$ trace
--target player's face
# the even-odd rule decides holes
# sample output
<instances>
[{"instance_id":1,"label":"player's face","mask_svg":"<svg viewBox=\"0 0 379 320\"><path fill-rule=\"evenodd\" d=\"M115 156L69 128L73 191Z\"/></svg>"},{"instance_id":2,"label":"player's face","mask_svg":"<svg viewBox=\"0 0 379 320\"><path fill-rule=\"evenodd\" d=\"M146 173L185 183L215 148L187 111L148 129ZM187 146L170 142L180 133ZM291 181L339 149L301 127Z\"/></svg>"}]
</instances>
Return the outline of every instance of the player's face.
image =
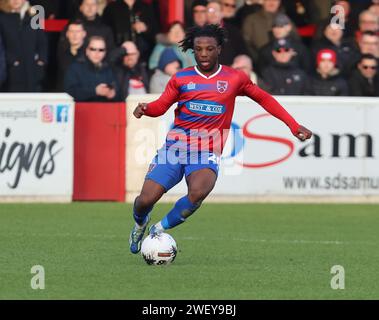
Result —
<instances>
[{"instance_id":1,"label":"player's face","mask_svg":"<svg viewBox=\"0 0 379 320\"><path fill-rule=\"evenodd\" d=\"M206 73L211 73L215 71L218 67L218 57L221 51L221 47L218 44L215 38L211 37L197 37L194 41L194 51L195 59L200 70Z\"/></svg>"}]
</instances>

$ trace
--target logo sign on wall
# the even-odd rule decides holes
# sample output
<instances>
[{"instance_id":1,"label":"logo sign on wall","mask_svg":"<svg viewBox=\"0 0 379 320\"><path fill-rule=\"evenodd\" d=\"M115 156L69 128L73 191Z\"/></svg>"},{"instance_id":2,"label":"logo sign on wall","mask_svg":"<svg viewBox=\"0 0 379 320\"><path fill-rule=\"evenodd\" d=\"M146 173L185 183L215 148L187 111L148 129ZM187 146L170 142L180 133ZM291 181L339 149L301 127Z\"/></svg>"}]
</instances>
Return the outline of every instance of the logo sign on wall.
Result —
<instances>
[{"instance_id":1,"label":"logo sign on wall","mask_svg":"<svg viewBox=\"0 0 379 320\"><path fill-rule=\"evenodd\" d=\"M364 98L306 97L278 97L279 101L299 123L304 125L315 133L312 139L302 143L295 138L285 124L268 113L253 101L247 98L237 98L235 110L227 144L224 150L218 181L212 194L227 195L278 196L303 195L334 196L357 196L379 195L379 127L376 122L379 117L379 107L377 99ZM186 184L183 182L171 190L171 194L186 192ZM172 114L164 116L166 127L171 126L173 118Z\"/></svg>"},{"instance_id":2,"label":"logo sign on wall","mask_svg":"<svg viewBox=\"0 0 379 320\"><path fill-rule=\"evenodd\" d=\"M71 199L73 186L73 144L74 104L72 98L65 94L1 94L0 99L0 196L57 196Z\"/></svg>"}]
</instances>

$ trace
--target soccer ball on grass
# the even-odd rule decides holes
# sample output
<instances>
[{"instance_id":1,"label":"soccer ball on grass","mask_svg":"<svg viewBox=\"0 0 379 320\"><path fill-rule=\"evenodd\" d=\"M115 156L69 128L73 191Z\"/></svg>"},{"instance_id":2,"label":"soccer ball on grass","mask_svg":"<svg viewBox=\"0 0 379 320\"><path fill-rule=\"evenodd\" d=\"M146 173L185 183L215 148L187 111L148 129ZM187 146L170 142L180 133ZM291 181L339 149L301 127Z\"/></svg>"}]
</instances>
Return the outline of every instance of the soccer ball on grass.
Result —
<instances>
[{"instance_id":1,"label":"soccer ball on grass","mask_svg":"<svg viewBox=\"0 0 379 320\"><path fill-rule=\"evenodd\" d=\"M143 257L147 264L152 265L166 265L171 264L174 260L176 256L177 252L177 246L175 241L172 236L166 233L159 233L161 234L148 235L143 241L141 247L141 253Z\"/></svg>"}]
</instances>

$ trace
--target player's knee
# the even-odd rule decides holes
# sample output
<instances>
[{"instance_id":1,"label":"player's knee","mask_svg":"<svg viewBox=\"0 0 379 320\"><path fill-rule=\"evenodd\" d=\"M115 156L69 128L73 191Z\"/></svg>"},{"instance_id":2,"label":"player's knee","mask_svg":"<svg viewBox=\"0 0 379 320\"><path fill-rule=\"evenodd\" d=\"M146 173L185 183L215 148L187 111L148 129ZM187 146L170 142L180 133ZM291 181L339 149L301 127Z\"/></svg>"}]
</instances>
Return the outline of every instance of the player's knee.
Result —
<instances>
[{"instance_id":1,"label":"player's knee","mask_svg":"<svg viewBox=\"0 0 379 320\"><path fill-rule=\"evenodd\" d=\"M193 190L189 190L188 195L189 201L190 199L191 203L196 204L198 203L201 204L201 202L205 199L208 194L209 193L204 191L204 190L199 189L195 189Z\"/></svg>"},{"instance_id":2,"label":"player's knee","mask_svg":"<svg viewBox=\"0 0 379 320\"><path fill-rule=\"evenodd\" d=\"M147 209L148 208L152 207L155 203L156 202L153 196L151 195L146 194L142 193L137 198L136 202L136 206L138 211L143 211Z\"/></svg>"}]
</instances>

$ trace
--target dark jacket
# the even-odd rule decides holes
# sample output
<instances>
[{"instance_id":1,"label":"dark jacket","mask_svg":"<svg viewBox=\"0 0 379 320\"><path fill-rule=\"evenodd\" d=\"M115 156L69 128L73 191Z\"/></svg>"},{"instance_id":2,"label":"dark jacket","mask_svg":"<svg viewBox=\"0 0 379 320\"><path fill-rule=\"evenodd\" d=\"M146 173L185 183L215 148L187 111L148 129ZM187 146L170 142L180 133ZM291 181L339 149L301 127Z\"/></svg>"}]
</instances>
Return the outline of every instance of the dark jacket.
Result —
<instances>
[{"instance_id":1,"label":"dark jacket","mask_svg":"<svg viewBox=\"0 0 379 320\"><path fill-rule=\"evenodd\" d=\"M41 91L41 83L44 77L44 72L47 62L47 56L48 52L47 45L47 40L43 30L39 29L32 29L31 24L31 17L27 12L21 21L19 13L0 13L0 30L3 40L6 53L7 71L8 76L7 81L7 87L8 91L17 92L36 92ZM42 61L45 66L40 66L36 61Z\"/></svg>"},{"instance_id":2,"label":"dark jacket","mask_svg":"<svg viewBox=\"0 0 379 320\"><path fill-rule=\"evenodd\" d=\"M63 44L61 42L58 47L57 56L57 90L60 92L64 90L64 76L71 64L79 59L84 59L85 53L84 45L79 49L76 55L72 55L70 48L67 43Z\"/></svg>"},{"instance_id":3,"label":"dark jacket","mask_svg":"<svg viewBox=\"0 0 379 320\"><path fill-rule=\"evenodd\" d=\"M2 85L6 79L6 68L5 51L1 35L0 36L0 90L2 86Z\"/></svg>"},{"instance_id":4,"label":"dark jacket","mask_svg":"<svg viewBox=\"0 0 379 320\"><path fill-rule=\"evenodd\" d=\"M317 52L322 49L330 49L336 52L337 56L337 68L341 71L344 76L350 74L352 68L356 60L356 52L357 50L353 42L347 39L342 39L340 46L337 46L324 36L321 39L314 41L311 51L313 65L312 68L314 71L316 68L316 62Z\"/></svg>"},{"instance_id":5,"label":"dark jacket","mask_svg":"<svg viewBox=\"0 0 379 320\"><path fill-rule=\"evenodd\" d=\"M310 90L309 94L313 95L322 96L348 96L349 92L347 83L344 78L343 78L338 74L331 76L327 78L322 78L320 74L318 73L312 77L310 81Z\"/></svg>"},{"instance_id":6,"label":"dark jacket","mask_svg":"<svg viewBox=\"0 0 379 320\"><path fill-rule=\"evenodd\" d=\"M305 72L294 65L293 61L287 64L280 64L276 62L272 65L267 67L262 73L263 77L263 81L267 84L268 90L271 94L282 95L303 95L308 93L307 80L307 76Z\"/></svg>"},{"instance_id":7,"label":"dark jacket","mask_svg":"<svg viewBox=\"0 0 379 320\"><path fill-rule=\"evenodd\" d=\"M86 57L73 63L68 69L65 75L64 82L64 90L73 97L75 101L98 102L120 101L119 92L119 87L115 76L109 64L105 62L103 64L100 68L95 67ZM116 90L116 97L111 100L96 94L96 88L101 82L113 86Z\"/></svg>"},{"instance_id":8,"label":"dark jacket","mask_svg":"<svg viewBox=\"0 0 379 320\"><path fill-rule=\"evenodd\" d=\"M159 29L158 23L155 17L152 7L139 0L136 1L132 9L130 10L128 5L122 0L117 0L108 4L103 13L103 21L111 27L117 47L126 41L132 41L137 44L138 49L141 53L141 58L145 61L147 61L155 43L155 36ZM147 26L147 31L142 33L138 34L133 30L132 25L138 20L144 22Z\"/></svg>"},{"instance_id":9,"label":"dark jacket","mask_svg":"<svg viewBox=\"0 0 379 320\"><path fill-rule=\"evenodd\" d=\"M228 22L224 22L223 25L227 33L227 41L222 49L220 54L219 59L220 64L228 65L229 66L233 64L233 61L236 56L244 54L248 55L248 50L246 46L243 38L239 29L232 24Z\"/></svg>"},{"instance_id":10,"label":"dark jacket","mask_svg":"<svg viewBox=\"0 0 379 320\"><path fill-rule=\"evenodd\" d=\"M95 19L96 20L91 21L84 17L80 11L76 18L82 21L85 29L87 33L86 38L87 40L92 36L100 36L104 38L106 42L107 49L108 51L113 50L115 46L114 41L113 33L111 28L103 22L102 18L98 14ZM61 33L59 41L59 46L63 45L63 46L67 45L68 40L66 39L67 25Z\"/></svg>"},{"instance_id":11,"label":"dark jacket","mask_svg":"<svg viewBox=\"0 0 379 320\"><path fill-rule=\"evenodd\" d=\"M377 74L371 82L367 78L363 77L359 70L354 70L349 80L350 95L355 96L379 97L379 77Z\"/></svg>"},{"instance_id":12,"label":"dark jacket","mask_svg":"<svg viewBox=\"0 0 379 320\"><path fill-rule=\"evenodd\" d=\"M293 61L296 66L302 69L307 72L311 71L311 66L310 53L307 47L300 41L291 37L289 37L290 42L297 54L294 56ZM274 39L260 49L258 57L258 61L257 65L258 69L258 72L260 72L269 65L274 64L275 60L272 54L273 49L274 51L274 46L276 39Z\"/></svg>"},{"instance_id":13,"label":"dark jacket","mask_svg":"<svg viewBox=\"0 0 379 320\"><path fill-rule=\"evenodd\" d=\"M121 48L116 49L112 52L111 59L113 66L114 73L116 77L120 87L120 96L121 100L125 100L129 94L129 84L131 79L139 80L143 83L145 88L148 93L149 89L149 78L147 68L145 63L139 62L136 66L131 69L123 65L122 59L126 52L125 48L121 47Z\"/></svg>"}]
</instances>

